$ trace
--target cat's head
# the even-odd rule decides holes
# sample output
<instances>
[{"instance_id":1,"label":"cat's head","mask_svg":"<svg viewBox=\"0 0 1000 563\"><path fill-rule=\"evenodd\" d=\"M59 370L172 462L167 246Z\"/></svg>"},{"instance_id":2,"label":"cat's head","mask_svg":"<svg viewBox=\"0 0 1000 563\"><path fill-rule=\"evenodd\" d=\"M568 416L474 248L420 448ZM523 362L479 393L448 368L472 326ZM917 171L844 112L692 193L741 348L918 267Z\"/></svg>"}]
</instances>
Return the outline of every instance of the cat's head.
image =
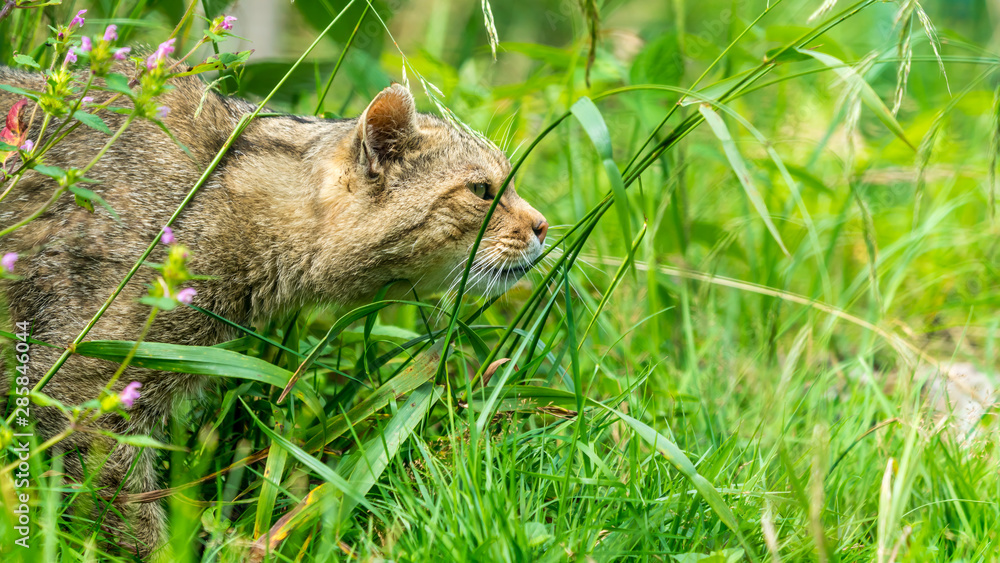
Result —
<instances>
[{"instance_id":1,"label":"cat's head","mask_svg":"<svg viewBox=\"0 0 1000 563\"><path fill-rule=\"evenodd\" d=\"M395 279L410 280L422 294L449 289L458 281L491 204L512 168L508 159L494 144L435 117L417 112L410 91L395 83L378 94L357 121L351 144L355 202L360 199L365 208L372 253ZM467 287L473 293L494 295L504 291L530 269L543 250L548 224L543 216L517 194L512 183L505 190L487 226L474 262Z\"/></svg>"}]
</instances>

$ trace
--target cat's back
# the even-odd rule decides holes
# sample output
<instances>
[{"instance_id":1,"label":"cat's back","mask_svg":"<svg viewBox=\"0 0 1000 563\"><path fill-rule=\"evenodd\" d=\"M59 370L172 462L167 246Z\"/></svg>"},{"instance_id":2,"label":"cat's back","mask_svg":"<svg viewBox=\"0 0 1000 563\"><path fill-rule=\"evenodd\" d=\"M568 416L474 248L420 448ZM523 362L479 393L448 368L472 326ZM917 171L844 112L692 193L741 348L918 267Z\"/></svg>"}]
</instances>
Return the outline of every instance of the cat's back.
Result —
<instances>
[{"instance_id":1,"label":"cat's back","mask_svg":"<svg viewBox=\"0 0 1000 563\"><path fill-rule=\"evenodd\" d=\"M81 105L81 110L96 113L112 133L102 132L72 119L55 118L45 125L45 140L56 131L68 132L62 140L47 148L38 160L47 167L83 170L88 181L75 184L94 193L113 210L114 214L93 199L93 210L80 205L76 197L53 179L34 170L26 170L21 177L8 178L0 188L9 192L0 204L0 230L11 228L43 210L36 218L0 239L0 253L17 252L21 257L15 271L21 280L4 282L13 312L30 317L52 300L88 309L94 300L103 299L140 256L198 180L249 106L246 102L224 98L206 90L196 77L171 80L171 89L155 100L165 114L161 122L126 115L134 107L128 97L93 88L85 94L94 100ZM0 91L0 111L5 117L26 94L16 91L45 92L45 76L0 66L0 83L13 88ZM27 138L37 143L45 115L32 99L21 110L20 120L28 132ZM23 166L16 152L7 159L6 171L13 173ZM73 102L83 95L80 81ZM98 107L123 108L123 114ZM112 144L113 134L124 128Z\"/></svg>"}]
</instances>

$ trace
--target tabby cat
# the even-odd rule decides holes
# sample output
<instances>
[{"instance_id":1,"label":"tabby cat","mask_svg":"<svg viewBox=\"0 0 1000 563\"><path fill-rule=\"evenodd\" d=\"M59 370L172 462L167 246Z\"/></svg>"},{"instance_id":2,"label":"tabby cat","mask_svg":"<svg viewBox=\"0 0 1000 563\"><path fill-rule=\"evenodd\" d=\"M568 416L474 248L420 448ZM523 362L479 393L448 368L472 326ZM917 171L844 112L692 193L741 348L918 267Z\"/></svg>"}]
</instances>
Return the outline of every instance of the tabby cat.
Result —
<instances>
[{"instance_id":1,"label":"tabby cat","mask_svg":"<svg viewBox=\"0 0 1000 563\"><path fill-rule=\"evenodd\" d=\"M460 273L491 202L512 166L495 145L433 116L416 112L410 91L396 83L378 94L358 119L331 120L289 115L259 117L244 131L173 226L174 237L190 249L190 271L211 277L191 282L197 293L193 303L246 327L310 303L363 303L389 282L408 279L421 295L443 289ZM120 222L101 209L92 214L66 195L36 220L0 240L0 253L18 252L17 279L0 282L0 294L9 308L8 324L30 321L36 339L64 347L80 332L162 228L252 104L207 90L200 80L190 77L173 80L161 103L171 108L164 121L176 142L153 122L136 120L87 175L100 183L88 185L118 211ZM59 444L69 481L82 481L88 452L102 452L103 467L92 483L107 498L124 485L103 521L108 536L145 559L164 537L164 511L158 503L129 503L128 496L158 489L154 451L116 442L93 432L77 432ZM471 290L503 289L527 271L541 252L548 226L543 216L517 195L512 186L505 191L490 222L475 266L481 273ZM141 381L141 395L125 417L110 413L97 421L98 427L119 434L159 435L180 399L198 395L208 383L206 377L129 368L112 390L119 393L129 381ZM155 272L145 267L131 281L86 338L94 340L135 340L151 310L139 302ZM190 345L213 345L242 335L186 306L158 315L145 340ZM117 368L116 363L73 355L43 390L67 406L95 399ZM0 206L0 229L13 225L41 207L57 187L52 179L30 170ZM108 139L105 134L80 126L45 155L46 164L64 168L85 166ZM65 429L67 419L59 410L33 407L38 433L47 438ZM31 386L49 369L63 350L34 345L29 373ZM0 67L0 83L37 91L45 89L43 76ZM0 111L7 112L20 98L0 90ZM125 116L104 111L100 115L114 131ZM167 250L161 245L149 260L162 263ZM30 138L37 139L40 118L32 120ZM10 389L11 365L2 389Z\"/></svg>"}]
</instances>

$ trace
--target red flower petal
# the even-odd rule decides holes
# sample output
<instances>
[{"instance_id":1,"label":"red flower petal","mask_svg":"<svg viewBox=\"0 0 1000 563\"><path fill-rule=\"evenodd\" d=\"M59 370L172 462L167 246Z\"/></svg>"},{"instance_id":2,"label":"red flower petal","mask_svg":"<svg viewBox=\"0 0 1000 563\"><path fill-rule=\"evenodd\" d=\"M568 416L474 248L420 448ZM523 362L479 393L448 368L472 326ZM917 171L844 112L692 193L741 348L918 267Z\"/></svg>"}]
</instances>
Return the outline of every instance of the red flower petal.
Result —
<instances>
[{"instance_id":1,"label":"red flower petal","mask_svg":"<svg viewBox=\"0 0 1000 563\"><path fill-rule=\"evenodd\" d=\"M22 135L26 124L24 120L23 110L28 101L27 99L22 99L15 103L8 113L6 119L6 128L16 135Z\"/></svg>"},{"instance_id":2,"label":"red flower petal","mask_svg":"<svg viewBox=\"0 0 1000 563\"><path fill-rule=\"evenodd\" d=\"M16 147L22 146L27 136L27 124L23 110L29 100L21 99L13 105L6 117L6 125L0 133L0 141ZM16 151L0 151L0 165L5 165L8 158Z\"/></svg>"}]
</instances>

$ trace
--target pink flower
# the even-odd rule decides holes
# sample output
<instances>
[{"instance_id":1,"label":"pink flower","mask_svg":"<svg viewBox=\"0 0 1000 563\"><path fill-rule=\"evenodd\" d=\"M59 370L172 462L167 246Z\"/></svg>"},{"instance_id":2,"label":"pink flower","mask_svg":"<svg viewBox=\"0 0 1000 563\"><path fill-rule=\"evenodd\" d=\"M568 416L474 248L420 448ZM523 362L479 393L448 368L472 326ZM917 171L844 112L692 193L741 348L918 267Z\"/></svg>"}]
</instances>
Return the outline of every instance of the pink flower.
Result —
<instances>
[{"instance_id":1,"label":"pink flower","mask_svg":"<svg viewBox=\"0 0 1000 563\"><path fill-rule=\"evenodd\" d=\"M81 99L81 104L88 104L93 102L94 100L95 99L91 96L86 96Z\"/></svg>"},{"instance_id":2,"label":"pink flower","mask_svg":"<svg viewBox=\"0 0 1000 563\"><path fill-rule=\"evenodd\" d=\"M75 26L83 26L85 22L84 14L88 11L84 9L78 12L74 18L70 21L69 29L71 29Z\"/></svg>"},{"instance_id":3,"label":"pink flower","mask_svg":"<svg viewBox=\"0 0 1000 563\"><path fill-rule=\"evenodd\" d=\"M33 150L34 146L34 141L30 139L28 139L19 147L22 151L26 152L30 152Z\"/></svg>"},{"instance_id":4,"label":"pink flower","mask_svg":"<svg viewBox=\"0 0 1000 563\"><path fill-rule=\"evenodd\" d=\"M16 263L18 259L18 253L14 252L10 252L3 255L2 259L0 259L0 265L6 270L11 273L13 272Z\"/></svg>"},{"instance_id":5,"label":"pink flower","mask_svg":"<svg viewBox=\"0 0 1000 563\"><path fill-rule=\"evenodd\" d=\"M115 52L114 57L117 60L125 60L130 52L131 48L129 47L126 47L119 49Z\"/></svg>"},{"instance_id":6,"label":"pink flower","mask_svg":"<svg viewBox=\"0 0 1000 563\"><path fill-rule=\"evenodd\" d=\"M126 386L122 391L119 396L120 401L128 408L132 407L134 403L141 395L138 389L143 385L137 381L133 381Z\"/></svg>"},{"instance_id":7,"label":"pink flower","mask_svg":"<svg viewBox=\"0 0 1000 563\"><path fill-rule=\"evenodd\" d=\"M194 288L189 287L183 289L178 292L176 297L178 301L184 304L190 304L195 296L197 292Z\"/></svg>"},{"instance_id":8,"label":"pink flower","mask_svg":"<svg viewBox=\"0 0 1000 563\"><path fill-rule=\"evenodd\" d=\"M164 58L172 54L175 50L174 45L176 38L171 38L166 41L160 44L157 49L157 54L159 58Z\"/></svg>"},{"instance_id":9,"label":"pink flower","mask_svg":"<svg viewBox=\"0 0 1000 563\"><path fill-rule=\"evenodd\" d=\"M166 118L170 111L170 108L166 106L159 106L157 109L156 115L159 120L162 120Z\"/></svg>"},{"instance_id":10,"label":"pink flower","mask_svg":"<svg viewBox=\"0 0 1000 563\"><path fill-rule=\"evenodd\" d=\"M155 68L159 62L163 60L174 52L174 44L176 40L174 37L160 44L155 52L148 57L147 62L147 69L151 70Z\"/></svg>"},{"instance_id":11,"label":"pink flower","mask_svg":"<svg viewBox=\"0 0 1000 563\"><path fill-rule=\"evenodd\" d=\"M93 47L92 39L88 36L83 36L81 39L81 45L80 49L85 52L90 52Z\"/></svg>"},{"instance_id":12,"label":"pink flower","mask_svg":"<svg viewBox=\"0 0 1000 563\"><path fill-rule=\"evenodd\" d=\"M107 42L111 42L118 39L117 30L117 25L112 24L107 27L103 36L103 40Z\"/></svg>"},{"instance_id":13,"label":"pink flower","mask_svg":"<svg viewBox=\"0 0 1000 563\"><path fill-rule=\"evenodd\" d=\"M222 34L233 29L233 23L238 19L233 16L217 16L211 23L209 31L214 34Z\"/></svg>"},{"instance_id":14,"label":"pink flower","mask_svg":"<svg viewBox=\"0 0 1000 563\"><path fill-rule=\"evenodd\" d=\"M161 242L166 245L173 244L176 240L172 230L170 227L163 227L163 234L161 237Z\"/></svg>"},{"instance_id":15,"label":"pink flower","mask_svg":"<svg viewBox=\"0 0 1000 563\"><path fill-rule=\"evenodd\" d=\"M71 48L67 53L64 63L64 66L76 63L77 61L77 55Z\"/></svg>"}]
</instances>

